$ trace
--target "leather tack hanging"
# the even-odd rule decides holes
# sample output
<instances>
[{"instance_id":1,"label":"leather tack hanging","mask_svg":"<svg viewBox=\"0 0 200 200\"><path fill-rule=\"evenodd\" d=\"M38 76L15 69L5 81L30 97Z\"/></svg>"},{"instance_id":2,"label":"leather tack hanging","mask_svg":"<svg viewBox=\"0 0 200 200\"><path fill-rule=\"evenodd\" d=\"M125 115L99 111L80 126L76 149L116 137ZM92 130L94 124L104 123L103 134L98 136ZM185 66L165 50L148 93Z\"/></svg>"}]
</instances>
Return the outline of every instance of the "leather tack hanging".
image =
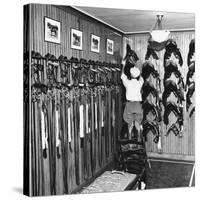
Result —
<instances>
[{"instance_id":1,"label":"leather tack hanging","mask_svg":"<svg viewBox=\"0 0 200 200\"><path fill-rule=\"evenodd\" d=\"M174 55L176 59L177 59L180 66L184 65L183 64L183 61L182 56L180 50L177 46L177 44L175 40L171 39L169 39L166 44L165 48L164 59L164 67L166 66L166 62L171 59L171 56Z\"/></svg>"},{"instance_id":2,"label":"leather tack hanging","mask_svg":"<svg viewBox=\"0 0 200 200\"><path fill-rule=\"evenodd\" d=\"M158 72L154 67L153 63L149 60L152 59L157 60L159 59L156 52L148 45L147 50L145 57L145 61L142 67L142 74L141 74L144 80L144 83L142 89L142 93L143 105L142 103L143 111L143 134L147 141L147 134L151 132L155 135L156 135L153 142L158 143L159 139L160 129L160 123L162 119L161 114L161 110L159 94L161 89L160 82L160 77ZM151 102L146 98L150 95L148 94L152 94L152 97L156 99L154 103ZM151 112L152 113L154 117L153 121L147 119L147 115ZM150 78L150 74L156 83L154 87L152 79Z\"/></svg>"},{"instance_id":3,"label":"leather tack hanging","mask_svg":"<svg viewBox=\"0 0 200 200\"><path fill-rule=\"evenodd\" d=\"M195 70L195 39L192 39L189 45L189 50L187 60L188 68L187 77L186 75L186 80L185 91L187 92L186 95L186 109L188 113L189 111L189 116L190 118L193 114L195 110L195 106L193 104L193 97L195 90L195 82L194 78ZM191 105L193 105L193 106L190 110Z\"/></svg>"},{"instance_id":4,"label":"leather tack hanging","mask_svg":"<svg viewBox=\"0 0 200 200\"><path fill-rule=\"evenodd\" d=\"M75 184L78 186L96 174L99 169L107 164L113 155L116 155L116 142L118 135L119 117L119 111L118 106L120 103L120 86L121 65L89 60L73 58L69 59L65 56L61 55L57 58L53 55L48 53L43 58L39 53L32 51L31 60L32 80L31 78L32 98L32 141L33 141L31 153L32 157L32 180L33 196L49 194L47 195L70 193Z\"/></svg>"},{"instance_id":5,"label":"leather tack hanging","mask_svg":"<svg viewBox=\"0 0 200 200\"><path fill-rule=\"evenodd\" d=\"M185 101L184 92L185 85L184 84L183 78L179 69L183 65L183 61L182 56L180 50L177 45L176 41L172 39L169 39L165 47L164 60L163 65L164 63L164 80L163 78L164 91L162 95L162 100L164 107L164 122L166 126L166 129L169 122L169 116L172 111L174 113L176 117L176 121L173 123L171 125L167 131L166 136L168 136L170 132L174 132L175 136L183 137L183 133L182 135L183 127L183 101ZM173 94L177 99L176 103L170 100L170 95ZM173 74L175 78L172 78L172 74Z\"/></svg>"}]
</instances>

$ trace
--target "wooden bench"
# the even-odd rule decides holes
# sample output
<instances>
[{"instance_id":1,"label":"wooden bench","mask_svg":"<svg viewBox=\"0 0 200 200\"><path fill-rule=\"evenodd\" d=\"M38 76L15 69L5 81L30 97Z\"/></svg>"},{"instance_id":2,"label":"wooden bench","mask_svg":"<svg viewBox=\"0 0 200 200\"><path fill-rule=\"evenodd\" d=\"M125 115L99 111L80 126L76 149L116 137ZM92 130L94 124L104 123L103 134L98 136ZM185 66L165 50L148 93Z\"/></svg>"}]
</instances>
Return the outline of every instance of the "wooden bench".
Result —
<instances>
[{"instance_id":1,"label":"wooden bench","mask_svg":"<svg viewBox=\"0 0 200 200\"><path fill-rule=\"evenodd\" d=\"M80 194L98 193L105 192L119 192L123 191L128 190L140 189L141 181L141 176L139 175L129 173L125 172L117 171L106 171L98 177L88 186L82 189L79 193Z\"/></svg>"}]
</instances>

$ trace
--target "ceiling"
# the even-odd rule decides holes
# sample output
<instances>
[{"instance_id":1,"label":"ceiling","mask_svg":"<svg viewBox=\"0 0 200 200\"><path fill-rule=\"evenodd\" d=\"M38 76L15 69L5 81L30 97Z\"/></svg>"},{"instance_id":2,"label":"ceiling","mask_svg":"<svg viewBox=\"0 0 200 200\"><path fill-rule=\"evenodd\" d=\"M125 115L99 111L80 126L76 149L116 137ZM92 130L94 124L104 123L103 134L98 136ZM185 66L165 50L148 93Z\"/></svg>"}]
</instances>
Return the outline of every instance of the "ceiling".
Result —
<instances>
[{"instance_id":1,"label":"ceiling","mask_svg":"<svg viewBox=\"0 0 200 200\"><path fill-rule=\"evenodd\" d=\"M150 31L154 25L157 19L156 15L160 14L164 15L162 22L162 25L164 29L173 30L186 29L194 29L195 27L195 14L191 13L169 12L147 11L142 10L124 9L103 8L95 7L84 7L76 6L76 8L83 12L92 16L97 19L106 23L125 33L138 32L143 32Z\"/></svg>"}]
</instances>

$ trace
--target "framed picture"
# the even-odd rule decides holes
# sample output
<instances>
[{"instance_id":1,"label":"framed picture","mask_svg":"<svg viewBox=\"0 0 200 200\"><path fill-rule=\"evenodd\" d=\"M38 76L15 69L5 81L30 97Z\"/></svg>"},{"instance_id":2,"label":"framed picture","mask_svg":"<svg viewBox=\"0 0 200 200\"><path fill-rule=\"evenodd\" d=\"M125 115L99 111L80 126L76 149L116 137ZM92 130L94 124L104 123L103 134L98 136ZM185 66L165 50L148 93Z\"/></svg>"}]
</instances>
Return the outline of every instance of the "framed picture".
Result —
<instances>
[{"instance_id":1,"label":"framed picture","mask_svg":"<svg viewBox=\"0 0 200 200\"><path fill-rule=\"evenodd\" d=\"M100 37L99 37L95 35L91 34L91 51L94 52L99 53L100 51Z\"/></svg>"},{"instance_id":2,"label":"framed picture","mask_svg":"<svg viewBox=\"0 0 200 200\"><path fill-rule=\"evenodd\" d=\"M109 39L107 39L107 44L106 48L107 52L106 50L107 54L109 54L113 55L114 47L114 41Z\"/></svg>"},{"instance_id":3,"label":"framed picture","mask_svg":"<svg viewBox=\"0 0 200 200\"><path fill-rule=\"evenodd\" d=\"M44 26L45 30L44 31L45 33L45 41L50 42L51 42L55 43L60 44L60 22L49 18L47 17L45 17L44 20L45 26L44 24L45 28Z\"/></svg>"},{"instance_id":4,"label":"framed picture","mask_svg":"<svg viewBox=\"0 0 200 200\"><path fill-rule=\"evenodd\" d=\"M82 50L82 32L78 30L74 29L71 29L71 48L75 49Z\"/></svg>"}]
</instances>

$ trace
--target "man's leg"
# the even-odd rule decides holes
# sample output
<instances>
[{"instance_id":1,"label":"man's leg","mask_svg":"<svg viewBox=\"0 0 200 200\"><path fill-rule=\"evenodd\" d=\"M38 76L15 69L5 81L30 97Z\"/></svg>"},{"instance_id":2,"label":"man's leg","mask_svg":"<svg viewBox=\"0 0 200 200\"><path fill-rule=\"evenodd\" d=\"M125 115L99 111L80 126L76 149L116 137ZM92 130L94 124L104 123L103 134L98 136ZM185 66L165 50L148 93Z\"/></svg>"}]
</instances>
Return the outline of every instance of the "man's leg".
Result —
<instances>
[{"instance_id":1,"label":"man's leg","mask_svg":"<svg viewBox=\"0 0 200 200\"><path fill-rule=\"evenodd\" d=\"M138 133L138 140L141 141L142 141L142 136L143 138L142 134L143 128L140 120L136 120L138 121L135 121L135 126Z\"/></svg>"},{"instance_id":2,"label":"man's leg","mask_svg":"<svg viewBox=\"0 0 200 200\"><path fill-rule=\"evenodd\" d=\"M132 133L133 125L134 127L133 121L130 121L128 124L128 128L129 132L128 134L128 138L130 141L132 137Z\"/></svg>"},{"instance_id":3,"label":"man's leg","mask_svg":"<svg viewBox=\"0 0 200 200\"><path fill-rule=\"evenodd\" d=\"M131 135L134 124L133 123L133 114L131 113L130 112L128 107L126 103L126 105L124 110L123 117L124 121L128 124L128 139L131 139Z\"/></svg>"}]
</instances>

